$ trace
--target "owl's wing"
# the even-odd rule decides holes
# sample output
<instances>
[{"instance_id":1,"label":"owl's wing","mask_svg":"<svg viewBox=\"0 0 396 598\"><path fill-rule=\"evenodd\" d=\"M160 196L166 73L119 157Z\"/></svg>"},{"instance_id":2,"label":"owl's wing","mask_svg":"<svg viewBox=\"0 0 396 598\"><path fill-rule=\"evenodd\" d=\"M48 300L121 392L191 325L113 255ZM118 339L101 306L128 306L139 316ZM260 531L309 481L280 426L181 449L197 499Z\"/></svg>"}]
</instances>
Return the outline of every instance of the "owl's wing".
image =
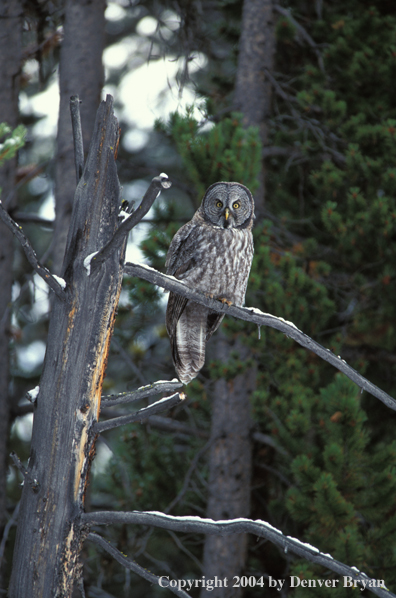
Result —
<instances>
[{"instance_id":1,"label":"owl's wing","mask_svg":"<svg viewBox=\"0 0 396 598\"><path fill-rule=\"evenodd\" d=\"M191 268L195 263L192 259L194 247L195 234L197 230L197 225L190 221L179 229L173 238L168 250L165 264L167 269L166 273L177 278L182 278L182 274Z\"/></svg>"},{"instance_id":2,"label":"owl's wing","mask_svg":"<svg viewBox=\"0 0 396 598\"><path fill-rule=\"evenodd\" d=\"M184 279L183 275L196 265L195 256L197 247L196 240L197 225L193 222L190 222L179 229L172 241L166 259L167 273L174 276L179 279ZM171 292L169 296L166 318L166 327L169 335L172 339L176 332L176 328L179 320L188 302L188 299ZM208 341L220 325L224 317L224 314L209 311L207 319L206 341ZM173 352L177 351L177 347L172 346ZM178 356L174 355L175 362L177 362Z\"/></svg>"},{"instance_id":3,"label":"owl's wing","mask_svg":"<svg viewBox=\"0 0 396 598\"><path fill-rule=\"evenodd\" d=\"M166 273L177 278L183 278L183 274L196 264L193 256L194 240L196 229L196 225L189 221L188 223L181 227L172 240L166 258ZM174 293L170 292L166 314L166 328L171 339L175 338L177 324L188 302L188 299ZM177 350L176 345L171 344L173 352ZM174 358L177 362L177 357L175 354Z\"/></svg>"}]
</instances>

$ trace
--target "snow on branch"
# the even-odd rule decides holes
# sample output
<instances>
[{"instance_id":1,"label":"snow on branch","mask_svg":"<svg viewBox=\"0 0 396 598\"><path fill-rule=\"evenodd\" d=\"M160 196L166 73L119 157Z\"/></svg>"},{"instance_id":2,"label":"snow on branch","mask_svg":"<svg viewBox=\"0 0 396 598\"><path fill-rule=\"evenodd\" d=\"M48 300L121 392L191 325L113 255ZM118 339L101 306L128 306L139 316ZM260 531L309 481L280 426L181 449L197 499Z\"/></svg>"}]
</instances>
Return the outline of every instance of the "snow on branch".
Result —
<instances>
[{"instance_id":1,"label":"snow on branch","mask_svg":"<svg viewBox=\"0 0 396 598\"><path fill-rule=\"evenodd\" d=\"M160 194L162 190L170 188L172 184L167 175L162 173L158 176L153 178L138 208L131 213L122 221L111 240L99 251L91 258L91 266L94 270L101 264L116 250L120 248L126 237L132 228L136 226L148 212L155 200Z\"/></svg>"},{"instance_id":2,"label":"snow on branch","mask_svg":"<svg viewBox=\"0 0 396 598\"><path fill-rule=\"evenodd\" d=\"M137 401L161 393L171 392L184 385L176 378L171 381L163 381L161 380L148 385L143 386L134 391L115 395L103 395L101 399L101 404L102 408L105 408Z\"/></svg>"},{"instance_id":3,"label":"snow on branch","mask_svg":"<svg viewBox=\"0 0 396 598\"><path fill-rule=\"evenodd\" d=\"M264 325L274 328L282 332L332 365L344 374L361 388L377 398L390 408L396 411L396 400L387 393L372 383L346 363L341 357L336 355L299 330L293 323L251 307L238 307L233 305L229 306L218 301L207 297L202 293L189 288L182 282L171 276L163 274L148 266L142 264L126 263L123 270L126 275L139 277L165 289L186 297L215 311L256 324L258 326Z\"/></svg>"},{"instance_id":4,"label":"snow on branch","mask_svg":"<svg viewBox=\"0 0 396 598\"><path fill-rule=\"evenodd\" d=\"M190 598L189 594L185 592L177 587L173 587L169 585L160 584L160 577L152 573L139 565L134 561L128 558L101 536L95 533L89 533L86 539L93 542L101 547L117 560L122 566L130 570L151 583L165 587L181 598Z\"/></svg>"},{"instance_id":5,"label":"snow on branch","mask_svg":"<svg viewBox=\"0 0 396 598\"><path fill-rule=\"evenodd\" d=\"M194 516L173 516L154 511L146 511L118 512L105 511L99 512L83 513L81 522L89 526L115 524L135 524L152 526L174 531L190 533L200 533L214 535L221 535L235 533L250 533L256 536L265 538L285 551L292 553L309 561L327 568L358 583L361 587L367 589L382 598L388 597L396 598L396 595L391 592L383 585L379 587L378 581L367 576L364 572L360 571L355 567L351 567L334 559L331 555L320 552L317 548L290 536L286 536L279 530L262 520L252 520L243 518L215 521L211 519Z\"/></svg>"},{"instance_id":6,"label":"snow on branch","mask_svg":"<svg viewBox=\"0 0 396 598\"><path fill-rule=\"evenodd\" d=\"M67 293L64 291L63 284L60 284L59 280L52 275L48 269L42 266L39 262L36 254L31 244L23 232L22 227L15 222L4 208L0 200L0 218L9 229L13 233L20 243L30 264L35 271L48 285L60 300L65 301L67 297Z\"/></svg>"},{"instance_id":7,"label":"snow on branch","mask_svg":"<svg viewBox=\"0 0 396 598\"><path fill-rule=\"evenodd\" d=\"M94 433L100 433L103 431L145 419L149 416L159 413L178 404L186 398L186 394L177 392L169 397L165 397L154 403L133 413L113 418L99 422L94 425Z\"/></svg>"}]
</instances>

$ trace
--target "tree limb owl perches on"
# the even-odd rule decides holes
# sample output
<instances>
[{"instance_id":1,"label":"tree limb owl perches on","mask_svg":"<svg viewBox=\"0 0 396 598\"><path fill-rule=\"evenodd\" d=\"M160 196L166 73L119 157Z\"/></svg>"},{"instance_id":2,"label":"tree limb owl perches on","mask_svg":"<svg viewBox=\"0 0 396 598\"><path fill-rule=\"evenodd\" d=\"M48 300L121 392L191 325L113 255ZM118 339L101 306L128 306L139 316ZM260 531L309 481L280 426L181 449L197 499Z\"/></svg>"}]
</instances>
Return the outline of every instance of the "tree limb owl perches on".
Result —
<instances>
[{"instance_id":1,"label":"tree limb owl perches on","mask_svg":"<svg viewBox=\"0 0 396 598\"><path fill-rule=\"evenodd\" d=\"M172 240L166 259L167 273L183 281L187 286L203 292L212 297L240 306L244 304L246 288L253 256L253 242L252 229L254 217L254 201L251 192L242 184L234 182L219 182L210 186L205 193L202 203L190 222L181 227ZM195 378L204 364L206 343L218 328L224 316L181 296L170 292L166 315L166 326L170 339L174 365L180 380L186 384Z\"/></svg>"}]
</instances>

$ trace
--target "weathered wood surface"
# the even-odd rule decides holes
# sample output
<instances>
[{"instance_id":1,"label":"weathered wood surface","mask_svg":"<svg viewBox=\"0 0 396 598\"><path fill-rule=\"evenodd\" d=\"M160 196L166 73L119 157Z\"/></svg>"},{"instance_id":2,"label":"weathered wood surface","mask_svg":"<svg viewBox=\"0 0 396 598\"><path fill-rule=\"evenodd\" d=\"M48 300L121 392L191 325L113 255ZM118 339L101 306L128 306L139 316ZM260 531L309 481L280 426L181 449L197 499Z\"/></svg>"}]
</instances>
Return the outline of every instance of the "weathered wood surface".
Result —
<instances>
[{"instance_id":1,"label":"weathered wood surface","mask_svg":"<svg viewBox=\"0 0 396 598\"><path fill-rule=\"evenodd\" d=\"M67 302L54 297L53 301L46 354L35 411L31 449L28 471L36 483L25 482L21 503L12 575L9 592L10 598L48 598L71 596L81 545L84 539L84 531L80 524L89 467L94 451L95 439L92 424L98 420L102 383L122 280L125 243L108 257L106 262L89 274L84 264L84 259L108 243L117 229L120 204L119 187L115 159L119 130L118 123L113 113L112 99L109 95L99 108L89 153L82 177L77 187L62 276L66 282Z\"/></svg>"}]
</instances>

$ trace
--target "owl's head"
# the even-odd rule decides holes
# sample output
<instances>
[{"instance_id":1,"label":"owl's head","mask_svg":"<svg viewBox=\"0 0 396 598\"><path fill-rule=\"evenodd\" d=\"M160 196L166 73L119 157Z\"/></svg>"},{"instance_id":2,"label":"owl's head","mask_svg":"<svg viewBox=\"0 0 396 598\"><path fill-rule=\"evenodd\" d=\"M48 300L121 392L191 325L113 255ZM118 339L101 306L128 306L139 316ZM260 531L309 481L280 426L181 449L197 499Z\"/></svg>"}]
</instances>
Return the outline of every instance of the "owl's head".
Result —
<instances>
[{"instance_id":1,"label":"owl's head","mask_svg":"<svg viewBox=\"0 0 396 598\"><path fill-rule=\"evenodd\" d=\"M217 182L210 186L207 190L202 201L200 210L202 215L207 222L224 229L233 228L245 228L251 225L254 215L254 202L253 197L249 189L240 183L232 182Z\"/></svg>"}]
</instances>

